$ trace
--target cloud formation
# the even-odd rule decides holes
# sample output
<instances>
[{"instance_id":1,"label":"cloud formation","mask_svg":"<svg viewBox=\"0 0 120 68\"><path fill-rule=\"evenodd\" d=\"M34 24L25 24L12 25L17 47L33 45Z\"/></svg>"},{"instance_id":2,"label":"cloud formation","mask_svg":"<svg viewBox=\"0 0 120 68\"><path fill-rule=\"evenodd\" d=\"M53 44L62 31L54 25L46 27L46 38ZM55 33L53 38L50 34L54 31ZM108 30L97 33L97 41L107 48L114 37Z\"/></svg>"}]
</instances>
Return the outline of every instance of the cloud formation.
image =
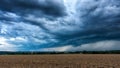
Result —
<instances>
[{"instance_id":1,"label":"cloud formation","mask_svg":"<svg viewBox=\"0 0 120 68\"><path fill-rule=\"evenodd\" d=\"M40 50L47 49L51 50L51 48L54 50L64 51L67 50L75 51L78 50L95 50L99 49L95 47L99 46L100 50L114 50L119 49L119 45L118 41L120 40L120 13L120 1L118 0L73 0L49 0L22 0L1 0L0 5L0 38L5 39L7 40L0 40L0 43L5 43L14 46L11 48L15 48L17 50L29 50ZM2 44L3 47L6 48L5 44ZM113 43L110 43L111 39ZM108 43L109 44L104 44L104 43ZM97 44L101 44L100 46Z\"/></svg>"},{"instance_id":2,"label":"cloud formation","mask_svg":"<svg viewBox=\"0 0 120 68\"><path fill-rule=\"evenodd\" d=\"M64 7L64 3L63 5L62 0L57 1L55 0L50 0L52 1L46 0L28 0L30 1L26 0L2 0L0 6L1 10L6 11L14 12L20 14L24 15L29 14L33 14L40 15L44 14L52 16L61 16L65 15L64 12L65 8Z\"/></svg>"},{"instance_id":3,"label":"cloud formation","mask_svg":"<svg viewBox=\"0 0 120 68\"><path fill-rule=\"evenodd\" d=\"M71 45L64 46L60 47L46 48L40 49L40 51L49 51L54 52L55 51L64 52L68 51L72 52L77 51L100 51L113 50L119 50L120 48L120 46L117 44L120 44L120 41L116 41L110 40L109 41L105 40L106 41L101 41L93 43L85 44L78 46L75 47ZM39 51L39 50L38 49L38 51Z\"/></svg>"}]
</instances>

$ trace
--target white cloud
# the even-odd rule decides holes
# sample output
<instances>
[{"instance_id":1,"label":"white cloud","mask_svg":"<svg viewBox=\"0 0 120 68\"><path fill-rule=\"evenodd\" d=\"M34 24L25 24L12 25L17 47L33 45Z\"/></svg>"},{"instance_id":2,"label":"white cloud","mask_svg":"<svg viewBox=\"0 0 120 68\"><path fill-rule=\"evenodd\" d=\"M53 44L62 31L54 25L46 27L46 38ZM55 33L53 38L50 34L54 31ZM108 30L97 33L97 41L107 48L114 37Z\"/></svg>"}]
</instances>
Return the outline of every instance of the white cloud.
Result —
<instances>
[{"instance_id":1,"label":"white cloud","mask_svg":"<svg viewBox=\"0 0 120 68\"><path fill-rule=\"evenodd\" d=\"M108 40L109 41L105 40L107 41L101 41L93 43L84 44L80 46L76 46L68 45L60 47L47 48L41 49L39 50L42 51L61 51L59 52L66 51L84 51L82 50L91 51L99 51L103 50L101 51L108 50L119 50L120 48L120 44L119 46L120 42L120 41Z\"/></svg>"},{"instance_id":2,"label":"white cloud","mask_svg":"<svg viewBox=\"0 0 120 68\"><path fill-rule=\"evenodd\" d=\"M119 46L120 42L120 41L108 40L110 41L107 40L105 41L101 41L93 43L84 44L80 46L70 48L69 50L76 51L87 50L91 50L89 51L96 50L94 51L99 50L97 51L102 50L119 50L120 48L120 44Z\"/></svg>"},{"instance_id":3,"label":"white cloud","mask_svg":"<svg viewBox=\"0 0 120 68\"><path fill-rule=\"evenodd\" d=\"M6 25L2 25L0 31L1 34L6 34L8 30L7 31L7 26Z\"/></svg>"},{"instance_id":4,"label":"white cloud","mask_svg":"<svg viewBox=\"0 0 120 68\"><path fill-rule=\"evenodd\" d=\"M4 14L2 15L9 18L18 18L21 17L17 15L17 14L9 12L7 12Z\"/></svg>"},{"instance_id":5,"label":"white cloud","mask_svg":"<svg viewBox=\"0 0 120 68\"><path fill-rule=\"evenodd\" d=\"M28 42L26 41L28 40L23 37L17 37L15 38L11 38L8 40L12 41L23 42Z\"/></svg>"},{"instance_id":6,"label":"white cloud","mask_svg":"<svg viewBox=\"0 0 120 68\"><path fill-rule=\"evenodd\" d=\"M77 0L72 1L74 0L64 0L64 3L66 7L68 13L76 13L75 7L76 7Z\"/></svg>"},{"instance_id":7,"label":"white cloud","mask_svg":"<svg viewBox=\"0 0 120 68\"><path fill-rule=\"evenodd\" d=\"M67 50L72 48L72 46L70 45L66 46L58 47L48 48L40 49L40 51L59 51L60 52L67 51Z\"/></svg>"},{"instance_id":8,"label":"white cloud","mask_svg":"<svg viewBox=\"0 0 120 68\"><path fill-rule=\"evenodd\" d=\"M16 51L18 47L18 46L11 44L7 42L9 40L7 38L1 37L0 38L0 51Z\"/></svg>"}]
</instances>

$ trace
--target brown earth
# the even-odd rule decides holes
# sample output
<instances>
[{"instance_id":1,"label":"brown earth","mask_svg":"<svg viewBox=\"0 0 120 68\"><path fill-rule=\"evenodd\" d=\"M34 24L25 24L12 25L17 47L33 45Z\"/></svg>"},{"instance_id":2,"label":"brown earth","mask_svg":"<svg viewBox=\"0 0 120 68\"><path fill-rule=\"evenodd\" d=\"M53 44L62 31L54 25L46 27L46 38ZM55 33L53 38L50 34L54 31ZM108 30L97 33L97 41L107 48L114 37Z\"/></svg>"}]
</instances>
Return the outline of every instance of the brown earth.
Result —
<instances>
[{"instance_id":1,"label":"brown earth","mask_svg":"<svg viewBox=\"0 0 120 68\"><path fill-rule=\"evenodd\" d=\"M110 55L104 54L106 55L101 54L97 55L96 53L96 55L88 54L61 54L57 55L1 55L0 58L0 68L120 68L120 55L118 54L108 54Z\"/></svg>"}]
</instances>

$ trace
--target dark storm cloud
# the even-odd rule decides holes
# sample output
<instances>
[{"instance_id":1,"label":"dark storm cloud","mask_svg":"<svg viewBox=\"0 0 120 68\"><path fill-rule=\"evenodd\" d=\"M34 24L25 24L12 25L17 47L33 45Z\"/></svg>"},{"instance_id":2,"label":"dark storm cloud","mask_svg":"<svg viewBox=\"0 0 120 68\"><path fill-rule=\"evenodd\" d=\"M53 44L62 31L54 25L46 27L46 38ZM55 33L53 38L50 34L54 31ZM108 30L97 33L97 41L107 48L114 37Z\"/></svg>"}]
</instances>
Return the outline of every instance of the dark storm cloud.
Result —
<instances>
[{"instance_id":1,"label":"dark storm cloud","mask_svg":"<svg viewBox=\"0 0 120 68\"><path fill-rule=\"evenodd\" d=\"M83 29L84 27L84 31L87 36L92 35L93 35L93 40L95 36L96 41L100 38L102 40L106 39L107 40L111 39L120 38L119 34L120 32L119 33L120 27L120 11L119 13L120 9L120 1L118 0L112 1L114 0L105 0L107 1L101 0L90 0L92 1L86 0L80 0L77 5L78 6L77 9L79 16L79 17L82 21L83 25L84 23Z\"/></svg>"},{"instance_id":2,"label":"dark storm cloud","mask_svg":"<svg viewBox=\"0 0 120 68\"><path fill-rule=\"evenodd\" d=\"M64 45L67 43L67 45L73 44L73 45L77 44L78 45L89 43L91 43L104 40L119 40L120 36L119 37L120 31L119 33L120 27L120 1L118 0L113 1L115 0L79 0L77 3L76 11L77 11L78 16L80 20L78 23L82 22L83 23L82 30L80 30L76 32L73 32L76 34L68 35L60 35L64 38L61 39L65 38L65 40L67 40ZM58 37L60 37L59 35Z\"/></svg>"},{"instance_id":3,"label":"dark storm cloud","mask_svg":"<svg viewBox=\"0 0 120 68\"><path fill-rule=\"evenodd\" d=\"M94 48L98 48L101 47L101 50L107 49L110 44L112 45L108 49L120 49L117 45L120 40L120 1L118 0L74 0L76 1L68 0L19 0L1 0L0 3L0 38L2 39L2 43L0 40L0 45L9 45L9 44L13 47L18 46L15 48L22 48L19 50L35 50L45 48L54 48L49 50L52 50L61 49L61 51L69 50L73 50L73 51L81 49L82 50L86 49L89 50L97 50ZM102 47L105 44L106 46L106 48ZM115 48L114 44L117 48ZM100 43L101 45L98 44ZM106 44L105 43L109 43L107 44Z\"/></svg>"},{"instance_id":4,"label":"dark storm cloud","mask_svg":"<svg viewBox=\"0 0 120 68\"><path fill-rule=\"evenodd\" d=\"M65 14L65 8L63 2L62 4L62 0L57 1L55 0L49 0L51 1L47 0L1 0L0 5L0 9L6 11L14 12L19 13L25 15L25 13L29 13L34 13L34 11L38 11L38 13L36 14L41 15L43 13L47 15L58 17L60 16L64 16ZM20 13L23 12L24 12L24 13Z\"/></svg>"},{"instance_id":5,"label":"dark storm cloud","mask_svg":"<svg viewBox=\"0 0 120 68\"><path fill-rule=\"evenodd\" d=\"M58 46L59 45L73 45L78 46L84 44L90 43L94 43L99 41L110 40L120 40L120 30L119 32L120 28L120 11L119 13L120 9L120 1L118 0L115 1L111 0L105 0L107 1L101 0L80 0L77 2L76 9L76 13L77 11L75 18L78 17L79 21L75 22L73 22L71 23L76 23L76 25L71 25L73 26L69 25L69 24L70 21L65 22L65 23L69 23L67 24L66 25L65 24L66 28L64 26L63 30L62 27L65 25L63 24L60 28L61 28L60 30L59 27L57 27L58 29L58 31L56 31L53 33L55 36L55 38L59 40ZM71 26L71 28L67 28L69 26ZM76 28L76 27L80 27L81 28ZM68 19L71 20L73 18ZM73 28L74 30L70 29ZM82 24L79 23L83 22L82 23ZM53 31L55 30L53 29L52 29ZM60 21L59 24L61 23ZM63 22L65 21L61 21ZM53 46L54 48L54 45Z\"/></svg>"}]
</instances>

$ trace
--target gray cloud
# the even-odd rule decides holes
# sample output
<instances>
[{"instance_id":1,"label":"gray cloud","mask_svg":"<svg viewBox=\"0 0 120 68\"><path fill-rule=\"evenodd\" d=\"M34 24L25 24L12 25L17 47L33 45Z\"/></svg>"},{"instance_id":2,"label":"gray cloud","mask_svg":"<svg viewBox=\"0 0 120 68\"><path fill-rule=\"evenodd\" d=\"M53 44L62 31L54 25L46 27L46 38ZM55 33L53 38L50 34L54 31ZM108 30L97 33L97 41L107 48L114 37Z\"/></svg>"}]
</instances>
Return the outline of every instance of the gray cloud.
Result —
<instances>
[{"instance_id":1,"label":"gray cloud","mask_svg":"<svg viewBox=\"0 0 120 68\"><path fill-rule=\"evenodd\" d=\"M67 13L65 13L65 8L63 2L62 4L62 0L58 1L54 0L49 1L47 0L28 0L30 1L24 0L2 0L0 5L0 9L4 11L8 11L13 12L24 15L31 13L30 14L32 13L40 16L44 14L51 16L60 17L58 16L63 16Z\"/></svg>"},{"instance_id":2,"label":"gray cloud","mask_svg":"<svg viewBox=\"0 0 120 68\"><path fill-rule=\"evenodd\" d=\"M22 45L19 47L24 48L20 50L34 50L45 48L54 48L63 46L67 47L67 45L71 45L76 48L82 45L82 46L85 44L91 44L96 42L108 40L119 41L120 39L120 31L119 33L120 27L120 23L119 25L120 19L120 4L119 6L120 1L118 0L112 1L114 0L74 0L76 1L68 0L58 0L60 1L54 0L28 0L30 1L24 0L1 0L0 5L0 36L7 40L4 42L11 44L18 45ZM92 48L92 45L88 46L90 47L91 46ZM101 46L104 45L103 43ZM115 49L114 46L113 49Z\"/></svg>"}]
</instances>

